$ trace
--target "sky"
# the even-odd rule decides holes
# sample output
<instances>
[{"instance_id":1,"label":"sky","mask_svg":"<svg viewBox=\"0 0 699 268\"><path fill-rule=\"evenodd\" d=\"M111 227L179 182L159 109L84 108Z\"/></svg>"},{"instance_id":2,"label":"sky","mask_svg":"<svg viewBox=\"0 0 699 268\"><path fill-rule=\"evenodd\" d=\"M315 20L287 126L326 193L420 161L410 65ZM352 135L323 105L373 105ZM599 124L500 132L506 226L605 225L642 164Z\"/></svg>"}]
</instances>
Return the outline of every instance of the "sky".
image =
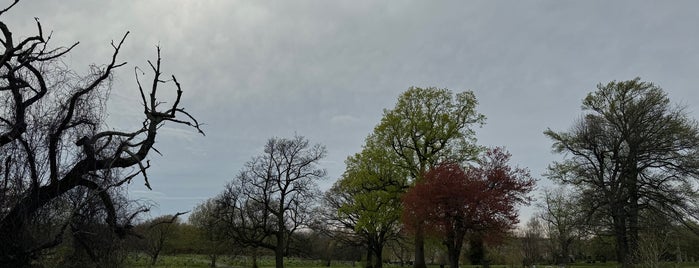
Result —
<instances>
[{"instance_id":1,"label":"sky","mask_svg":"<svg viewBox=\"0 0 699 268\"><path fill-rule=\"evenodd\" d=\"M3 21L20 37L36 34L34 16L40 19L44 32L52 32L52 46L68 46L77 41L81 42L63 61L79 73L87 73L90 64L106 64L112 52L110 43L130 31L119 59L129 64L117 70L107 109L109 128L128 130L137 129L143 117L133 67L148 67L146 60L156 58L156 45L162 47L163 75L176 75L184 90L181 105L203 123L204 137L192 129L168 123L160 130L155 147L164 155L150 154L152 167L148 170L152 191L137 179L128 186L131 198L157 203L153 216L191 210L200 202L219 194L250 158L261 153L267 138L303 135L313 143L325 144L328 154L321 164L327 171L327 177L318 184L325 190L343 174L345 157L360 151L365 138L382 118L383 110L393 108L399 95L411 86L447 88L455 92L473 90L479 102L476 110L488 117L485 126L476 129L478 143L485 146L503 146L512 153L512 163L529 169L539 181L539 190L555 185L542 176L549 164L564 157L551 152L551 141L542 134L548 128L565 132L581 114L581 100L600 83L639 77L663 87L673 102L686 107L690 117L699 118L699 27L698 1L360 1L106 0L22 1L4 16ZM525 222L536 208L524 207L520 215ZM162 89L163 98L173 97L174 88Z\"/></svg>"}]
</instances>

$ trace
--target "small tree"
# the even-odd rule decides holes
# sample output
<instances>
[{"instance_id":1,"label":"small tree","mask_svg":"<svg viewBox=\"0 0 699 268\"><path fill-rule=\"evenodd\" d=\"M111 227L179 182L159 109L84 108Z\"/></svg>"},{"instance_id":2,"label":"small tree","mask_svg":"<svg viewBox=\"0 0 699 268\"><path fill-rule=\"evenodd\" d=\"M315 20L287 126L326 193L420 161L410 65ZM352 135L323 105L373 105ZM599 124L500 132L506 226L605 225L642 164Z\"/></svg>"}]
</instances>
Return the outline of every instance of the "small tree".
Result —
<instances>
[{"instance_id":1,"label":"small tree","mask_svg":"<svg viewBox=\"0 0 699 268\"><path fill-rule=\"evenodd\" d=\"M530 267L540 262L542 258L543 248L544 233L544 229L538 217L534 216L527 222L522 239L523 259L523 265L526 267Z\"/></svg>"},{"instance_id":2,"label":"small tree","mask_svg":"<svg viewBox=\"0 0 699 268\"><path fill-rule=\"evenodd\" d=\"M511 168L508 163L510 155L501 149L497 148L486 153L479 167L473 167L463 170L460 165L453 163L444 163L426 173L423 181L418 183L404 195L404 222L408 228L415 230L417 222L423 224L428 230L442 238L448 252L450 267L457 268L461 251L465 236L470 233L485 234L503 233L518 222L518 215L515 206L520 203L526 203L530 199L525 195L533 189L535 181L530 176L528 171L520 168Z\"/></svg>"},{"instance_id":3,"label":"small tree","mask_svg":"<svg viewBox=\"0 0 699 268\"><path fill-rule=\"evenodd\" d=\"M143 251L151 258L150 265L155 265L168 240L176 239L176 229L179 222L178 217L185 213L176 213L178 214L160 216L140 225L140 232L144 234Z\"/></svg>"},{"instance_id":4,"label":"small tree","mask_svg":"<svg viewBox=\"0 0 699 268\"><path fill-rule=\"evenodd\" d=\"M551 245L553 262L560 265L565 265L569 262L573 243L582 236L586 219L585 218L586 213L580 209L580 201L576 194L564 187L554 189L548 189L544 190L543 199L538 205L540 212L540 217L545 225L546 229Z\"/></svg>"},{"instance_id":5,"label":"small tree","mask_svg":"<svg viewBox=\"0 0 699 268\"><path fill-rule=\"evenodd\" d=\"M211 262L209 267L216 267L216 263L218 256L224 252L224 247L229 241L226 237L226 227L224 223L216 217L216 202L214 199L210 199L196 207L189 217L189 222L195 226L198 230L200 235L203 239L204 247L209 256Z\"/></svg>"}]
</instances>

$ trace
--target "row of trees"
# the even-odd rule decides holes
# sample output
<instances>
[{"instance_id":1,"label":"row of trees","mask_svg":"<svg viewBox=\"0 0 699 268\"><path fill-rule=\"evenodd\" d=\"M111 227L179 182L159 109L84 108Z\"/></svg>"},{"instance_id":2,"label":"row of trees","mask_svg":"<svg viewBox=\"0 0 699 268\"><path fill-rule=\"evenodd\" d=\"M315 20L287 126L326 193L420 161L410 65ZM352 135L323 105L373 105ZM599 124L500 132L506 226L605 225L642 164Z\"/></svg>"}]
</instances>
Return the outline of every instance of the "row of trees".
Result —
<instances>
[{"instance_id":1,"label":"row of trees","mask_svg":"<svg viewBox=\"0 0 699 268\"><path fill-rule=\"evenodd\" d=\"M283 257L292 251L290 239L297 230L314 228L332 237L341 237L345 242L365 246L368 266L382 267L384 247L391 241L404 238L408 231L414 238L416 266L425 266L424 243L426 237L439 237L447 247L451 267L457 267L465 237L481 240L510 229L517 221L516 205L530 201L526 194L534 188L534 181L525 169L511 167L509 163L510 154L500 148L486 150L476 145L472 126L483 124L484 116L475 112L476 101L472 91L455 94L446 89L428 88L412 88L401 95L395 108L385 111L383 120L368 137L362 151L348 158L346 172L323 196L322 205L314 208L320 194L315 182L325 177L325 170L318 168L318 163L325 154L324 146L310 144L307 139L297 136L291 139L273 138L268 141L262 154L252 158L220 195L204 203L195 210L193 222L210 231L211 240L228 241L242 247L268 249L274 251L277 267L283 267ZM310 218L312 210L322 217Z\"/></svg>"},{"instance_id":2,"label":"row of trees","mask_svg":"<svg viewBox=\"0 0 699 268\"><path fill-rule=\"evenodd\" d=\"M414 267L425 267L425 237L438 238L446 250L450 266L457 268L462 246L468 244L472 262L482 263L484 242L501 241L504 234L517 223L516 205L529 202L527 195L534 187L534 181L526 170L510 166L508 153L501 148L486 149L476 145L473 127L483 123L485 117L475 112L476 100L472 92L453 93L447 89L427 88L411 88L400 96L394 109L384 110L384 117L367 138L361 152L347 158L345 174L323 195L322 205L314 209L321 217L314 220L323 232L365 247L368 266L381 267L386 244L412 236ZM663 90L652 84L635 79L601 85L583 101L584 115L568 133L548 130L544 133L553 140L555 151L568 155L563 161L553 163L545 175L558 183L571 185L576 198L546 192L539 223L533 223L523 237L523 243L545 225L548 239L554 241L549 261L563 264L570 262L574 241L591 241L611 236L615 245L615 259L627 267L644 261L643 253L651 229L662 225L694 227L698 215L696 180L699 170L699 128L682 107L672 105ZM289 239L295 230L314 227L308 213L318 192L314 182L325 175L316 165L325 152L319 144L311 148L304 138L296 137L290 140L273 138L269 141L264 154L253 159L223 194L209 202L219 218L227 214L228 237L247 246L274 249L278 267L283 267L283 255L289 253ZM536 263L537 258L526 254L532 245L524 245L524 264ZM275 144L290 144L282 148Z\"/></svg>"},{"instance_id":3,"label":"row of trees","mask_svg":"<svg viewBox=\"0 0 699 268\"><path fill-rule=\"evenodd\" d=\"M521 245L521 262L525 265L548 263L553 263L563 265L573 262L604 262L608 260L618 260L615 250L616 246L616 239L607 222L590 221L583 212L585 204L580 200L581 196L574 187L558 187L543 190L542 196L537 205L538 211L526 224L518 235ZM660 262L693 262L699 259L699 237L691 230L698 227L696 223L688 223L692 228L688 228L680 222L656 215L653 222L647 222L640 231L637 249L629 254L640 267L659 267Z\"/></svg>"},{"instance_id":4,"label":"row of trees","mask_svg":"<svg viewBox=\"0 0 699 268\"><path fill-rule=\"evenodd\" d=\"M283 257L297 250L294 241L312 229L341 241L366 247L367 264L381 268L386 245L412 236L413 258L415 267L425 267L425 239L437 239L445 246L451 267L457 267L462 246L468 242L472 262L482 263L484 243L503 240L495 235L511 228L517 221L516 204L526 203L535 182L526 170L510 166L508 153L501 148L487 149L477 145L473 128L483 124L486 117L476 112L477 98L469 91L454 94L446 89L412 87L400 96L395 107L384 111L383 118L368 137L362 151L348 158L345 174L323 195L315 184L327 174L318 164L327 151L302 137L269 139L262 154L251 159L221 194L198 207L190 220L205 232L214 256L231 242L255 255L259 248L274 251L277 267L283 267ZM36 33L18 39L0 19L0 229L0 265L22 267L69 239L76 256L88 256L94 264L99 262L97 248L89 246L101 238L117 241L130 236L143 237L134 227L134 220L149 207L128 200L121 187L140 175L150 189L146 171L150 166L147 156L154 148L157 132L167 122L189 126L200 132L199 123L179 105L183 90L175 77L163 78L159 49L155 62L148 61L152 75L147 84L142 83L143 72L136 68L135 86L140 93L143 116L137 129L121 131L105 127L105 105L115 70L127 64L116 59L128 34L113 44L113 54L104 65L94 67L84 76L67 69L60 60L77 46L52 48L39 20ZM615 258L627 268L643 261L654 230L663 226L684 226L698 234L699 125L682 106L673 105L664 91L655 85L637 79L600 85L583 100L583 115L568 132L545 131L555 150L566 158L551 165L546 177L572 187L577 198L552 206L560 197L549 195L541 218L550 231L547 238L556 241L556 262L566 262L575 239L594 240L612 236L615 246ZM158 91L167 83L176 91L171 107L158 100ZM0 18L20 1L16 0L0 12Z\"/></svg>"}]
</instances>

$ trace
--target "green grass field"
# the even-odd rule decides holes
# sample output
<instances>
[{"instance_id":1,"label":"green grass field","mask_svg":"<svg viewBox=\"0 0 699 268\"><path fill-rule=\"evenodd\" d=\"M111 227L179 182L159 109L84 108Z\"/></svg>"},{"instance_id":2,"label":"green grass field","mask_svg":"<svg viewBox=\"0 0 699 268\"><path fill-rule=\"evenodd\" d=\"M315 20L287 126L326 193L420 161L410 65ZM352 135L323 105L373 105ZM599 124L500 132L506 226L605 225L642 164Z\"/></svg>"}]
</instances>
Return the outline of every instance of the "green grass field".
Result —
<instances>
[{"instance_id":1,"label":"green grass field","mask_svg":"<svg viewBox=\"0 0 699 268\"><path fill-rule=\"evenodd\" d=\"M142 255L134 255L127 260L127 267L131 268L142 267L167 268L194 267L208 267L209 261L208 257L204 255L179 255L175 256L169 255L161 256L155 266L150 266L148 257ZM243 257L232 258L226 257L218 257L217 266L223 268L244 268L251 267L251 259ZM294 268L326 268L321 261L307 260L292 258L288 258L285 263L285 267ZM591 264L585 263L577 263L569 265L568 268L611 268L618 267L616 263L612 262ZM683 263L679 264L671 263L664 263L658 268L699 268L699 263ZM331 262L331 268L345 268L354 267L358 268L362 267L362 263L355 262L353 267L352 262ZM270 257L259 257L258 264L260 268L270 268L274 267L274 259ZM491 265L490 268L511 268L511 267L503 265ZM462 268L480 268L480 266L472 265L461 265ZM541 265L536 268L558 268L557 266L547 265ZM385 264L384 267L392 268L401 266L395 265ZM440 267L437 265L428 265L429 268L435 268ZM638 267L643 268L643 266Z\"/></svg>"}]
</instances>

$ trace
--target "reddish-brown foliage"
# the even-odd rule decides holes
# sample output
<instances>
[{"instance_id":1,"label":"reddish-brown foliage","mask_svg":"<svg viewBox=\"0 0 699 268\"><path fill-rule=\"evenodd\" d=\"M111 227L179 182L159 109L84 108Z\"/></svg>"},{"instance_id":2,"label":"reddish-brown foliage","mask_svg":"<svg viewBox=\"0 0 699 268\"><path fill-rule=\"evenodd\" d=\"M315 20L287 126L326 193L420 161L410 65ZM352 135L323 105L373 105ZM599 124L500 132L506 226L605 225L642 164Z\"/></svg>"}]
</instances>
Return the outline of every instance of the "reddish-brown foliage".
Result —
<instances>
[{"instance_id":1,"label":"reddish-brown foliage","mask_svg":"<svg viewBox=\"0 0 699 268\"><path fill-rule=\"evenodd\" d=\"M457 163L444 163L432 169L425 174L424 179L419 182L404 195L403 200L404 206L403 221L408 230L415 230L420 227L428 234L444 238L445 245L459 251L465 235L472 232L478 232L486 235L502 233L506 231L518 222L518 212L515 205L522 203L527 203L530 199L525 195L533 189L535 182L526 169L512 168L508 164L511 155L499 147L486 152L478 167L470 167L465 170Z\"/></svg>"}]
</instances>

